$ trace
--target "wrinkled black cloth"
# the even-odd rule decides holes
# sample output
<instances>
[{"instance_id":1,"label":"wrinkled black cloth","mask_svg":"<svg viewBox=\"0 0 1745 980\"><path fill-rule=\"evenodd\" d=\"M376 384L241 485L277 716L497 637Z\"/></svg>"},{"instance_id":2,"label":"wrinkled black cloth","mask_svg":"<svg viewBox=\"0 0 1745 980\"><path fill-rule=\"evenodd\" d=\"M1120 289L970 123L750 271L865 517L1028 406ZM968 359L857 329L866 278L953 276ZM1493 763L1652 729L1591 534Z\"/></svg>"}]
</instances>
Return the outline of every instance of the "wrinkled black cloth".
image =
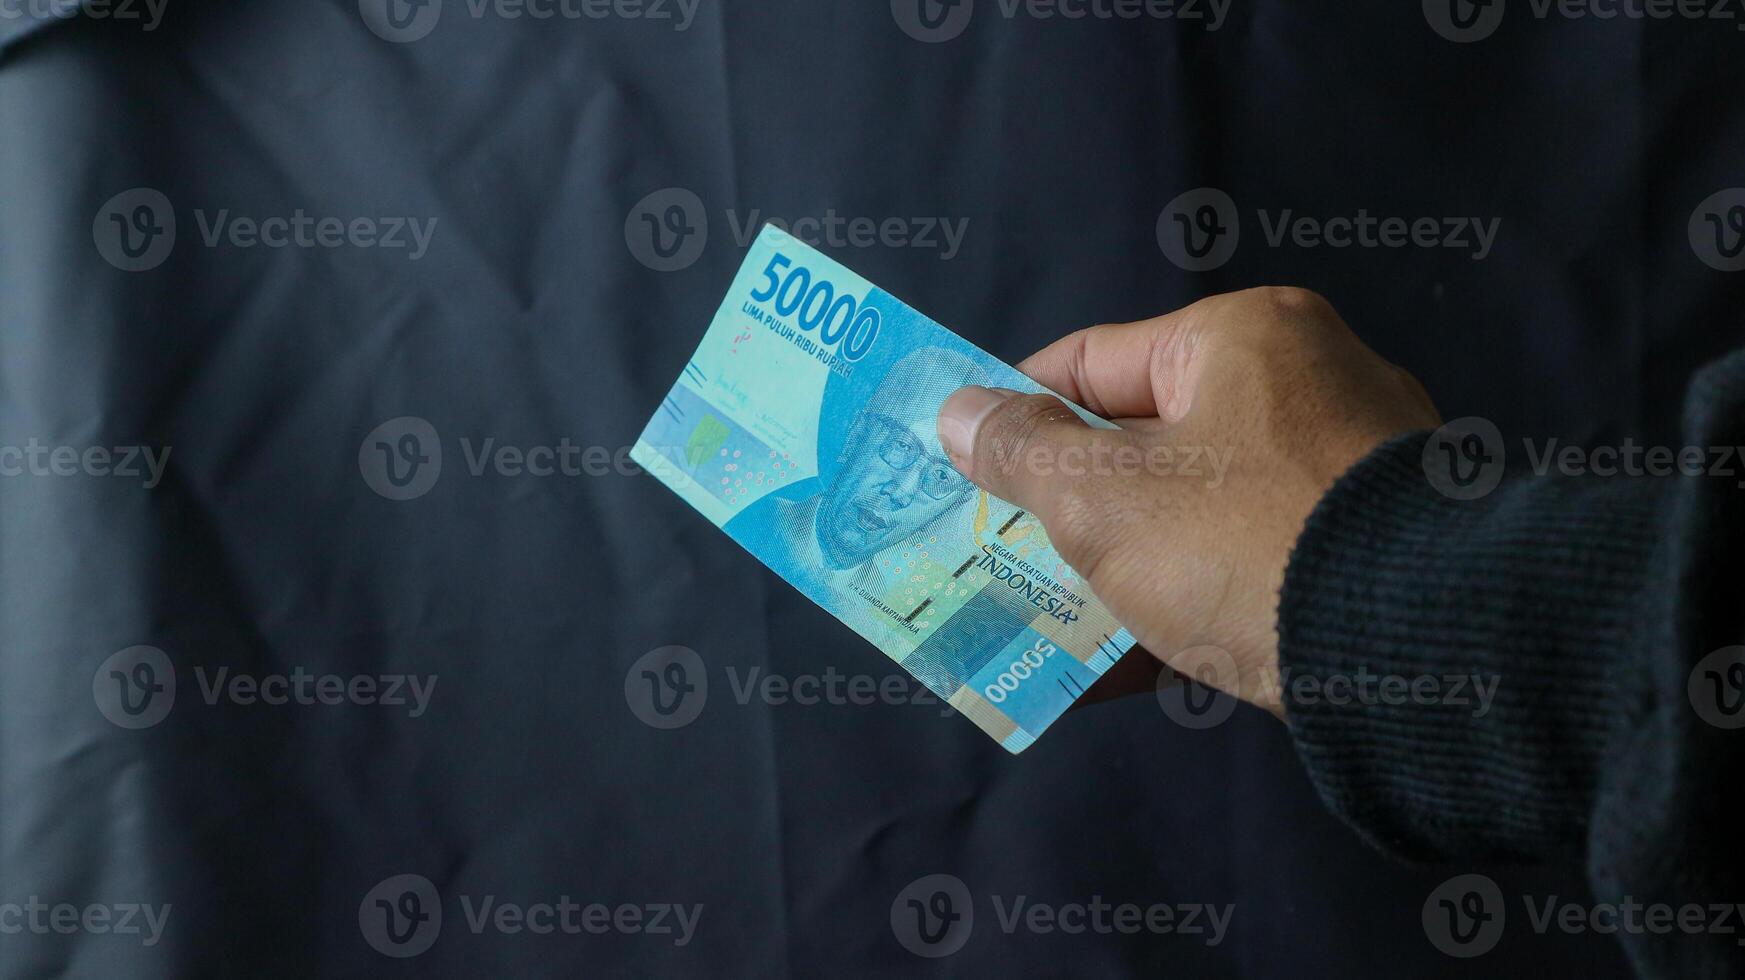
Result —
<instances>
[{"instance_id":1,"label":"wrinkled black cloth","mask_svg":"<svg viewBox=\"0 0 1745 980\"><path fill-rule=\"evenodd\" d=\"M1016 759L934 704L806 705L737 696L753 676L903 675L646 475L474 476L465 447L628 447L682 370L745 252L734 231L761 218L968 219L962 249L826 247L833 257L1010 363L1085 324L1151 317L1216 292L1272 283L1318 289L1380 353L1418 373L1445 411L1573 440L1671 432L1688 372L1736 343L1745 276L1716 274L1691 256L1685 224L1698 201L1738 182L1745 123L1737 33L1724 25L1538 20L1520 3L1492 39L1456 46L1429 30L1419 4L1394 0L1257 0L1235 3L1218 32L1175 21L1039 20L982 0L960 38L924 45L899 30L888 1L705 0L687 32L653 20L511 20L448 0L428 37L395 44L371 33L355 0L174 0L152 34L115 20L0 21L0 445L172 447L165 481L0 477L0 901L171 903L166 937L153 948L93 933L0 936L0 973L9 976L878 976L930 967L942 975L1228 977L1628 973L1610 938L1515 929L1484 959L1458 962L1430 945L1419 921L1426 896L1453 873L1481 869L1507 888L1586 896L1580 872L1499 864L1407 869L1378 859L1319 803L1281 725L1247 708L1210 730L1179 727L1148 697L1074 714ZM991 900L1238 903L1230 935L1005 933L992 904ZM689 945L649 935L472 932L459 899L554 903L577 902L704 904ZM1494 252L1481 262L1459 248L1309 248L1269 242L1256 210L1280 217L1502 218ZM229 676L431 674L441 679L421 717L379 707L206 703L199 680ZM207 246L200 219L290 217L437 219L429 250ZM903 887L931 873L956 874L977 897L973 935L958 953L928 965L892 935L891 906ZM181 682L173 711L149 730L122 730L96 712L91 683L107 657L140 643L164 650ZM441 938L416 958L389 960L360 936L359 907L372 887L400 873L425 876L444 896ZM1242 208L1242 244L1220 270L1184 273L1158 249L1158 215L1175 196L1209 185ZM180 218L174 252L151 271L120 272L93 248L93 218L115 195L139 186L161 190ZM652 730L628 709L624 682L640 656L669 644L692 647L710 668L707 706L684 729ZM417 500L386 500L360 479L359 446L379 424L406 415L428 420L446 452L440 480ZM695 265L664 273L635 261L624 228L638 201L677 186L707 206L709 239Z\"/></svg>"}]
</instances>

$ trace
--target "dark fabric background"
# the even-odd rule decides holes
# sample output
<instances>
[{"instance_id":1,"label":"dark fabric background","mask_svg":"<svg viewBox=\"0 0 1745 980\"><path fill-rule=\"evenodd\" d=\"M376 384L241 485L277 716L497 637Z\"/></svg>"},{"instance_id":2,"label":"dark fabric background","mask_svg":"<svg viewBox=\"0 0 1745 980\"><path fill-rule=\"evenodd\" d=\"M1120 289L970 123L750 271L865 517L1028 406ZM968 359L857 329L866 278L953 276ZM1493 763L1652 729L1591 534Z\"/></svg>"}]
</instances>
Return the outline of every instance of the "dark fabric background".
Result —
<instances>
[{"instance_id":1,"label":"dark fabric background","mask_svg":"<svg viewBox=\"0 0 1745 980\"><path fill-rule=\"evenodd\" d=\"M1483 413L1509 433L1569 438L1672 437L1678 393L1692 368L1736 342L1745 281L1697 262L1684 229L1699 200L1745 181L1744 36L1724 25L1510 19L1493 39L1461 47L1434 35L1414 2L1238 0L1221 31L1175 22L1005 21L990 0L956 41L922 45L902 33L885 2L705 0L688 32L646 20L473 19L456 0L427 39L392 45L368 31L355 2L172 2L157 32L113 21L0 24L0 444L173 446L168 478L153 491L117 478L0 478L0 900L172 903L160 945L101 935L0 936L4 976L1140 976L1623 976L1611 938L1534 934L1519 911L1497 950L1469 963L1437 953L1419 922L1425 895L1455 872L1484 871L1513 893L1590 900L1576 868L1399 867L1370 852L1318 805L1280 725L1249 710L1207 732L1179 728L1146 696L1072 715L1017 758L935 707L738 704L724 672L891 674L898 671L646 476L472 477L457 441L628 447L683 365L742 256L726 214L968 218L961 255L895 248L832 249L835 256L992 352L1014 361L1074 327L1157 314L1222 289L1281 282L1323 290L1374 348L1419 374L1449 417ZM1253 209L1330 215L1501 216L1497 252L1268 248ZM1237 903L1229 938L1003 934L986 896L1049 901ZM439 218L425 258L385 250L204 247L192 211ZM439 686L423 718L379 706L207 705L194 671L437 674ZM697 938L472 934L456 897L522 902L703 903ZM1244 245L1222 270L1193 276L1166 262L1153 231L1166 202L1202 184L1226 189L1245 211ZM977 897L975 930L961 953L916 959L892 936L890 904L905 884L933 872L959 875ZM94 248L92 219L114 194L146 185L175 202L181 235L167 263L143 273L117 271ZM380 956L359 932L359 901L385 877L425 875L441 891L446 922L434 948L411 960ZM378 423L405 414L428 419L444 440L443 476L418 500L383 499L359 475L358 445ZM164 649L181 685L170 717L140 732L115 727L93 705L92 677L107 657L137 643ZM645 652L676 643L700 652L712 687L699 720L673 732L644 726L626 704L625 673ZM667 274L639 265L626 247L625 218L645 194L678 185L706 203L711 236L699 262Z\"/></svg>"}]
</instances>

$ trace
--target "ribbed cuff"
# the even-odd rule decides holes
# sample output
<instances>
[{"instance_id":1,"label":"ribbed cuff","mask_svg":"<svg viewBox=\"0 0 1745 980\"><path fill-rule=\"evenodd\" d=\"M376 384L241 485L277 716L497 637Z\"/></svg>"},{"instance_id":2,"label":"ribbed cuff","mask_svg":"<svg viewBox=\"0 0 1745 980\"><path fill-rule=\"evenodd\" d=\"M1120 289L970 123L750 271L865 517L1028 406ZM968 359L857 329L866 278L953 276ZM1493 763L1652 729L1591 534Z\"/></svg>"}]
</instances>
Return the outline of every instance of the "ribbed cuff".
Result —
<instances>
[{"instance_id":1,"label":"ribbed cuff","mask_svg":"<svg viewBox=\"0 0 1745 980\"><path fill-rule=\"evenodd\" d=\"M1549 853L1577 853L1584 843L1601 766L1630 680L1622 669L1640 613L1653 542L1651 481L1511 475L1479 500L1455 500L1433 486L1422 463L1426 432L1390 441L1340 479L1309 518L1287 570L1278 610L1283 698L1297 747L1324 801L1371 843L1398 856L1420 860L1495 858L1542 859Z\"/></svg>"}]
</instances>

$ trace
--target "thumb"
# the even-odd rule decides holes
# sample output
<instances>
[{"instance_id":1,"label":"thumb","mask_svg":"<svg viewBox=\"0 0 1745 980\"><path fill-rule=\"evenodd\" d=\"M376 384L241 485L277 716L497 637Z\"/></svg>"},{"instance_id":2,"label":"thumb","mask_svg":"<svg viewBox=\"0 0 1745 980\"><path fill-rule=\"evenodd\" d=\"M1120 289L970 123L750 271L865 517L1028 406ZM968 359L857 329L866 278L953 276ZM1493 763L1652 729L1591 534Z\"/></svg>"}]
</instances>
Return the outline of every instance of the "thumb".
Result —
<instances>
[{"instance_id":1,"label":"thumb","mask_svg":"<svg viewBox=\"0 0 1745 980\"><path fill-rule=\"evenodd\" d=\"M1054 396L972 386L959 389L944 402L938 421L939 440L953 463L965 476L990 493L1037 515L1055 538L1055 526L1082 524L1086 504L1103 495L1096 491L1114 474L1113 460L1122 447L1133 445L1130 434L1119 430L1093 429L1062 401ZM1073 542L1056 539L1056 545L1070 548Z\"/></svg>"}]
</instances>

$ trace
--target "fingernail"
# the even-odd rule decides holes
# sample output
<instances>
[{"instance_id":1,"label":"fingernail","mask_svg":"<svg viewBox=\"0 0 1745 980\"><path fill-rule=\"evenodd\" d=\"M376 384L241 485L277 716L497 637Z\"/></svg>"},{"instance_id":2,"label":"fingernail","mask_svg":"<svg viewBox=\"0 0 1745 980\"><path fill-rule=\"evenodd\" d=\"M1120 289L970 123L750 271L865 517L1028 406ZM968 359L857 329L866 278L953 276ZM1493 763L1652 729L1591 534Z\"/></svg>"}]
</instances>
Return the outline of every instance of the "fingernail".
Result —
<instances>
[{"instance_id":1,"label":"fingernail","mask_svg":"<svg viewBox=\"0 0 1745 980\"><path fill-rule=\"evenodd\" d=\"M1016 392L967 385L953 394L943 404L937 424L940 444L960 469L965 469L972 455L978 428L989 415Z\"/></svg>"}]
</instances>

